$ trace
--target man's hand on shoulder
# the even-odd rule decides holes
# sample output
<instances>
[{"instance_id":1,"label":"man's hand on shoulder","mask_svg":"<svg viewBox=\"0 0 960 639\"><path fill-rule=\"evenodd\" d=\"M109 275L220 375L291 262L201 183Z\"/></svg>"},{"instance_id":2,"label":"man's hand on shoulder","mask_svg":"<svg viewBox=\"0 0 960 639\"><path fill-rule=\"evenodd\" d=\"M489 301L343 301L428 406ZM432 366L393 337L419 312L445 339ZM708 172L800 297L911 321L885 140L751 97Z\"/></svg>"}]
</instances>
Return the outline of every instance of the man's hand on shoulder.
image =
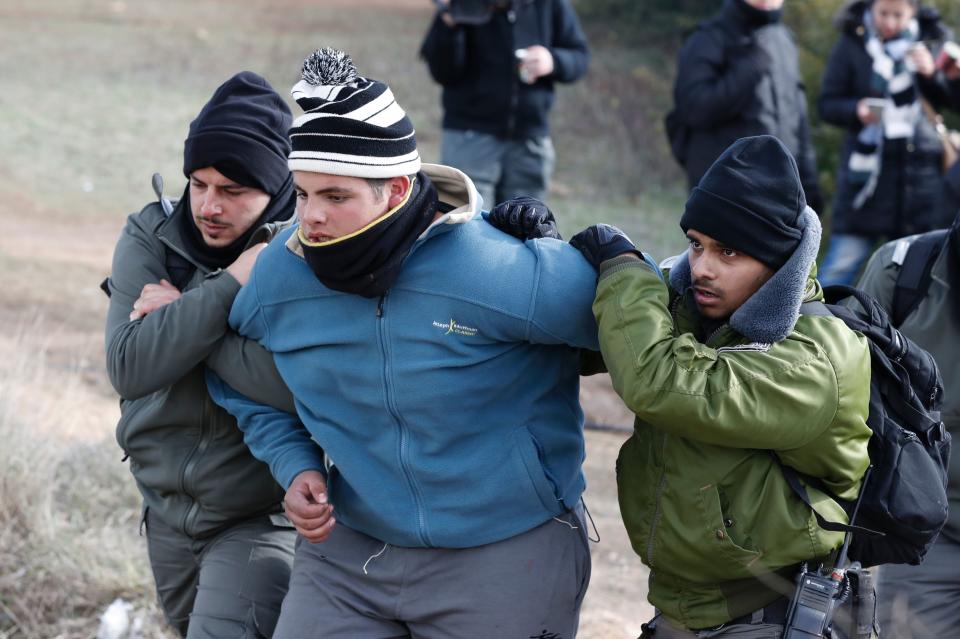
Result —
<instances>
[{"instance_id":1,"label":"man's hand on shoulder","mask_svg":"<svg viewBox=\"0 0 960 639\"><path fill-rule=\"evenodd\" d=\"M616 227L605 224L598 224L587 228L572 237L569 242L574 247L578 249L595 269L599 271L600 265L604 262L624 254L632 253L640 259L644 259L642 254L625 233Z\"/></svg>"},{"instance_id":2,"label":"man's hand on shoulder","mask_svg":"<svg viewBox=\"0 0 960 639\"><path fill-rule=\"evenodd\" d=\"M547 237L562 240L556 225L555 217L547 205L535 198L524 196L519 196L507 200L492 208L486 220L496 228L508 234L523 240Z\"/></svg>"},{"instance_id":3,"label":"man's hand on shoulder","mask_svg":"<svg viewBox=\"0 0 960 639\"><path fill-rule=\"evenodd\" d=\"M319 471L309 470L300 473L292 482L284 497L284 505L287 516L294 525L299 534L312 543L318 543L327 539L331 533L336 521L333 515L333 506L328 503L325 478Z\"/></svg>"},{"instance_id":4,"label":"man's hand on shoulder","mask_svg":"<svg viewBox=\"0 0 960 639\"><path fill-rule=\"evenodd\" d=\"M254 245L247 249L231 264L225 270L236 279L242 286L246 284L249 279L252 269L260 252L267 247L267 243L260 243Z\"/></svg>"},{"instance_id":5,"label":"man's hand on shoulder","mask_svg":"<svg viewBox=\"0 0 960 639\"><path fill-rule=\"evenodd\" d=\"M138 299L134 302L132 311L129 317L130 321L135 321L160 308L175 301L181 297L181 293L173 284L162 278L158 284L148 284L144 286Z\"/></svg>"}]
</instances>

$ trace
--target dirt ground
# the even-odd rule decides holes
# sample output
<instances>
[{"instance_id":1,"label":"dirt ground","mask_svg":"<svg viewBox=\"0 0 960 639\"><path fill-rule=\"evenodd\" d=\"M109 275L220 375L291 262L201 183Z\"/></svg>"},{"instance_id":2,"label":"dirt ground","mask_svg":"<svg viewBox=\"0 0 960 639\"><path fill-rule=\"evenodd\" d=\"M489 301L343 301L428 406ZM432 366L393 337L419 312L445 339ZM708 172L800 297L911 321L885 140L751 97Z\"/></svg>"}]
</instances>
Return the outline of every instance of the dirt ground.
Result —
<instances>
[{"instance_id":1,"label":"dirt ground","mask_svg":"<svg viewBox=\"0 0 960 639\"><path fill-rule=\"evenodd\" d=\"M26 349L42 351L49 366L33 400L42 404L70 390L77 403L70 433L57 430L50 435L94 440L110 437L118 415L116 398L103 370L103 322L108 301L97 285L110 271L111 252L126 215L149 200L149 174L159 168L169 179L171 196L184 185L178 169L186 124L219 81L240 68L260 69L284 94L304 53L321 44L349 47L383 78L392 73L386 47L401 42L414 50L431 14L428 0L325 0L321 3L288 0L242 3L175 0L164 3L80 0L60 2L8 0L0 8L0 77L4 77L0 108L6 131L0 138L0 271L5 275L0 298L0 369L7 370ZM617 450L627 434L590 431L587 436L587 504L601 541L593 545L593 576L582 613L580 637L588 639L636 637L651 611L646 601L646 571L631 550L619 517L613 471ZM630 415L613 392L605 375L584 379L582 399L589 421L629 429ZM427 155L436 144L437 90L421 78L422 88L405 91L407 110L427 123L417 130ZM405 65L418 64L413 55L406 54Z\"/></svg>"}]
</instances>

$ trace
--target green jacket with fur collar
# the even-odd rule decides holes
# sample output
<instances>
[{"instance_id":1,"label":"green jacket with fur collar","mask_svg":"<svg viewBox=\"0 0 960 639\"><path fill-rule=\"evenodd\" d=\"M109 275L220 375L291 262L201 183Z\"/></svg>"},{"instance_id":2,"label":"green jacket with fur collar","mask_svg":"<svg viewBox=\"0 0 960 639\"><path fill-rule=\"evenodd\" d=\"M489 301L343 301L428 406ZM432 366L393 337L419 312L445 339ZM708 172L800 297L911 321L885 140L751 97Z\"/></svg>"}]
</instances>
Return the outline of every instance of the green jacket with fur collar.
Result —
<instances>
[{"instance_id":1,"label":"green jacket with fur collar","mask_svg":"<svg viewBox=\"0 0 960 639\"><path fill-rule=\"evenodd\" d=\"M622 448L616 465L621 512L633 547L650 570L649 599L664 614L691 629L713 627L760 608L792 592L798 563L826 556L841 546L842 534L821 530L811 510L792 493L774 456L803 473L816 477L841 498L855 498L868 463L867 444L871 431L866 424L869 396L870 363L866 340L834 317L798 316L800 302L822 299L822 291L810 273L819 238L819 225L808 208L808 227L794 257L704 342L697 338L701 324L690 294L690 270L684 255L668 270L669 286L646 263L625 256L603 264L594 309L599 325L601 348L616 390L636 416L635 431ZM809 489L819 513L834 521L847 521L841 507L822 492Z\"/></svg>"}]
</instances>

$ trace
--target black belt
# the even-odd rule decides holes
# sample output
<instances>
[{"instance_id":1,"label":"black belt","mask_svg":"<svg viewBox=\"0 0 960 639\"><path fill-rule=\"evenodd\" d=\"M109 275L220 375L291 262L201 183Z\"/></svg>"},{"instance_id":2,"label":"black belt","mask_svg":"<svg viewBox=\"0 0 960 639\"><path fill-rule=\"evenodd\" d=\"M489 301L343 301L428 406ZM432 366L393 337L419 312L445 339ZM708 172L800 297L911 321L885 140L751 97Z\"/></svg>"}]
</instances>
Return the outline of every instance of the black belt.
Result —
<instances>
[{"instance_id":1,"label":"black belt","mask_svg":"<svg viewBox=\"0 0 960 639\"><path fill-rule=\"evenodd\" d=\"M757 623L784 625L786 621L790 600L784 597L780 597L760 610L742 615L732 619L720 626L747 625ZM715 627L710 628L690 629L695 632L702 630L713 630L719 627ZM762 612L762 617L755 621L754 617L756 612Z\"/></svg>"}]
</instances>

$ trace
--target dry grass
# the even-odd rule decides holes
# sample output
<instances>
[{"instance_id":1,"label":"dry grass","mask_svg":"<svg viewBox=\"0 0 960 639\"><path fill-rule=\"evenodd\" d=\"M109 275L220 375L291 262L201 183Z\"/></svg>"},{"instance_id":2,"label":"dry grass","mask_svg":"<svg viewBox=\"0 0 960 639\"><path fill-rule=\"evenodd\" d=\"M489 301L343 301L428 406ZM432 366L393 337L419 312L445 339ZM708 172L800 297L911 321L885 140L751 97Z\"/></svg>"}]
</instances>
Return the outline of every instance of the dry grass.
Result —
<instances>
[{"instance_id":1,"label":"dry grass","mask_svg":"<svg viewBox=\"0 0 960 639\"><path fill-rule=\"evenodd\" d=\"M388 81L416 125L423 158L436 162L440 121L439 92L415 53L432 12L431 0L251 0L174 0L158 3L111 0L6 0L0 4L1 77L0 200L0 346L0 638L92 637L101 611L118 595L134 603L146 619L145 637L161 637L147 559L138 533L139 497L111 433L118 417L115 394L104 373L102 333L107 300L96 286L109 271L111 252L126 215L150 199L149 175L157 169L167 178L167 193L175 196L183 184L180 168L183 138L192 117L217 84L240 68L261 72L283 95L296 78L301 58L318 45L346 47L365 74ZM659 125L636 130L656 103L647 99L667 80L642 73L645 52L592 32L596 42L593 70L583 82L560 89L553 120L559 159L557 180L563 188L552 201L567 235L598 220L619 224L659 257L683 245L674 220L682 202L676 169L669 165ZM636 635L647 616L646 572L630 549L620 521L613 482L613 460L622 436L588 434L588 501L603 541L593 547L594 573L581 616L581 639L625 639ZM604 380L587 381L583 399L590 420L625 424L629 417Z\"/></svg>"},{"instance_id":2,"label":"dry grass","mask_svg":"<svg viewBox=\"0 0 960 639\"><path fill-rule=\"evenodd\" d=\"M78 438L73 434L82 427L83 408L95 406L75 369L53 366L48 354L49 340L38 338L47 326L42 318L26 323L12 337L19 348L11 354L8 341L0 352L0 501L0 637L46 638L93 637L102 608L117 596L136 602L145 621L145 637L160 637L152 607L153 593L141 539L137 535L138 497L113 440Z\"/></svg>"}]
</instances>

